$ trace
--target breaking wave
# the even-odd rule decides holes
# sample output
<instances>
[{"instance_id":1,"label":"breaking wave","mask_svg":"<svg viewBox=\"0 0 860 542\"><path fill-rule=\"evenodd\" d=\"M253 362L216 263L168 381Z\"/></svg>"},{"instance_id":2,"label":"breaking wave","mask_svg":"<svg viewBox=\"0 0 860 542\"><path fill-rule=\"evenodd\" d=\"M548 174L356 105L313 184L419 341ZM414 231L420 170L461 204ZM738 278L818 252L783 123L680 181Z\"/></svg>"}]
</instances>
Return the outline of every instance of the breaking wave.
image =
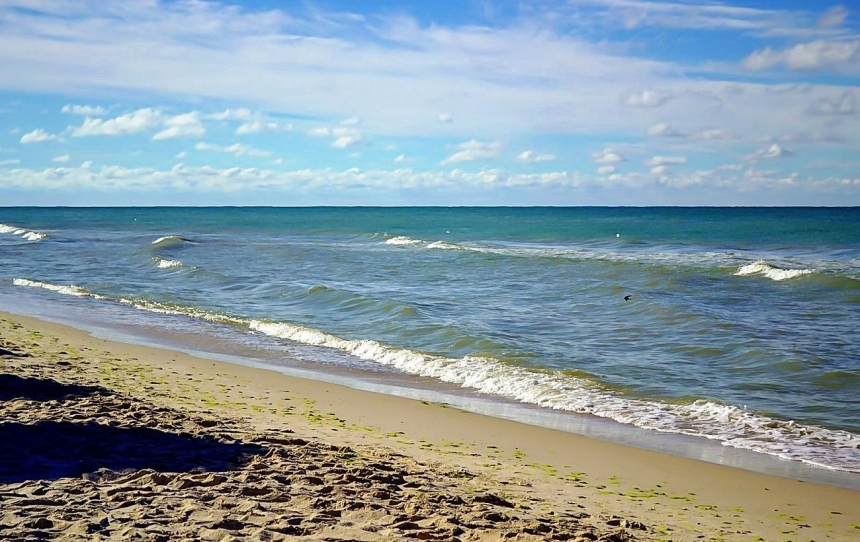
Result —
<instances>
[{"instance_id":1,"label":"breaking wave","mask_svg":"<svg viewBox=\"0 0 860 542\"><path fill-rule=\"evenodd\" d=\"M46 237L45 233L29 230L6 224L0 224L0 234L9 234L18 236L28 241L36 242L40 241Z\"/></svg>"},{"instance_id":2,"label":"breaking wave","mask_svg":"<svg viewBox=\"0 0 860 542\"><path fill-rule=\"evenodd\" d=\"M385 243L389 245L413 245L422 244L423 241L410 238L406 236L396 236L386 240Z\"/></svg>"},{"instance_id":3,"label":"breaking wave","mask_svg":"<svg viewBox=\"0 0 860 542\"><path fill-rule=\"evenodd\" d=\"M815 273L817 271L810 269L784 269L768 263L762 260L742 266L736 271L735 276L761 275L775 281L781 281Z\"/></svg>"},{"instance_id":4,"label":"breaking wave","mask_svg":"<svg viewBox=\"0 0 860 542\"><path fill-rule=\"evenodd\" d=\"M102 297L91 293L82 288L72 285L59 285L19 278L15 278L13 281L13 285L36 288L40 288L56 292L62 294L83 297L91 297L99 299L105 299Z\"/></svg>"},{"instance_id":5,"label":"breaking wave","mask_svg":"<svg viewBox=\"0 0 860 542\"><path fill-rule=\"evenodd\" d=\"M180 246L186 244L199 244L198 242L176 235L169 235L167 236L160 237L152 242L150 246L153 248L166 248Z\"/></svg>"},{"instance_id":6,"label":"breaking wave","mask_svg":"<svg viewBox=\"0 0 860 542\"><path fill-rule=\"evenodd\" d=\"M182 262L177 260L169 260L155 257L154 260L156 262L156 266L160 269L167 269L181 267L183 266Z\"/></svg>"}]
</instances>

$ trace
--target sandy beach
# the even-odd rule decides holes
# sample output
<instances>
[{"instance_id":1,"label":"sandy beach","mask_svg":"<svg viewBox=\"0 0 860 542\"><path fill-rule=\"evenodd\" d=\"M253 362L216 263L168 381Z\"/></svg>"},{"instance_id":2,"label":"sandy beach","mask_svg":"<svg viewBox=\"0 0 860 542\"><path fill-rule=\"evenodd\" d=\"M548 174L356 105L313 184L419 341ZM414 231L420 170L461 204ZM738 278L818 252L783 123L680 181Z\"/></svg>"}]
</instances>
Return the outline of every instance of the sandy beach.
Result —
<instances>
[{"instance_id":1,"label":"sandy beach","mask_svg":"<svg viewBox=\"0 0 860 542\"><path fill-rule=\"evenodd\" d=\"M574 540L725 540L808 541L860 539L860 492L750 472L461 411L446 405L382 395L154 348L107 341L69 327L0 312L0 540Z\"/></svg>"}]
</instances>

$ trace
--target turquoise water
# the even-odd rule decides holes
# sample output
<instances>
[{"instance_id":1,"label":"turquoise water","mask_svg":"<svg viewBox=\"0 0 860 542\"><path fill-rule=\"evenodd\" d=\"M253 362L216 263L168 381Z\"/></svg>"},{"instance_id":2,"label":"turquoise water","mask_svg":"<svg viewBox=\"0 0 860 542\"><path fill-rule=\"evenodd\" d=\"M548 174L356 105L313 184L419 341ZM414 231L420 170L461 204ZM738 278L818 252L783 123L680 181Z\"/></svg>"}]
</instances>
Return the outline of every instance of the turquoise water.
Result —
<instances>
[{"instance_id":1,"label":"turquoise water","mask_svg":"<svg viewBox=\"0 0 860 542\"><path fill-rule=\"evenodd\" d=\"M220 340L247 343L276 355L286 347L304 362L324 370L348 367L355 374L389 372L453 384L487 397L603 417L650 430L701 436L733 446L840 470L860 471L860 208L166 208L78 209L0 208L0 292L11 300L33 298L78 306L89 313L119 314L124 322L161 317L165 329L218 333Z\"/></svg>"}]
</instances>

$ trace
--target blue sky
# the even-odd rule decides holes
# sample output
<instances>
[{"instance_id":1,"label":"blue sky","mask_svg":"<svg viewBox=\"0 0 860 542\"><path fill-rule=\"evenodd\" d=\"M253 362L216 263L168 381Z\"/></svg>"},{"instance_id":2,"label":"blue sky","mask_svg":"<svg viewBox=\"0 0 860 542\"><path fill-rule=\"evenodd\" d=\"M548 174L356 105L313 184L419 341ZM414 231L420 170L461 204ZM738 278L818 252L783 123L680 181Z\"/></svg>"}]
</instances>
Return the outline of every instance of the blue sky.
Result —
<instances>
[{"instance_id":1,"label":"blue sky","mask_svg":"<svg viewBox=\"0 0 860 542\"><path fill-rule=\"evenodd\" d=\"M586 0L417 2L373 1L3 0L0 17L0 205L860 205L860 5L795 1Z\"/></svg>"}]
</instances>

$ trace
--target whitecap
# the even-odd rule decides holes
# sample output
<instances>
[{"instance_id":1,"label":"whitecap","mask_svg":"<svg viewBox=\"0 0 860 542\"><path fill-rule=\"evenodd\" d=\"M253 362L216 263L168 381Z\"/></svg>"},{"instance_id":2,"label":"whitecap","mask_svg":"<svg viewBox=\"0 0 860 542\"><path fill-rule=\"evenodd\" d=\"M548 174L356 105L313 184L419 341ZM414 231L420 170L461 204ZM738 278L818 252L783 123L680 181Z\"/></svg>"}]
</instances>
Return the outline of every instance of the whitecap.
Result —
<instances>
[{"instance_id":1,"label":"whitecap","mask_svg":"<svg viewBox=\"0 0 860 542\"><path fill-rule=\"evenodd\" d=\"M28 241L38 242L45 238L46 234L41 232L29 230L6 224L0 224L0 234L10 234L19 236Z\"/></svg>"},{"instance_id":2,"label":"whitecap","mask_svg":"<svg viewBox=\"0 0 860 542\"><path fill-rule=\"evenodd\" d=\"M158 258L154 258L157 263L157 267L161 269L167 269L179 267L183 266L182 262L177 260L169 260Z\"/></svg>"},{"instance_id":3,"label":"whitecap","mask_svg":"<svg viewBox=\"0 0 860 542\"><path fill-rule=\"evenodd\" d=\"M50 290L61 294L81 297L93 295L81 288L73 285L58 285L25 279L19 278L15 278L12 283L17 286L40 288Z\"/></svg>"},{"instance_id":4,"label":"whitecap","mask_svg":"<svg viewBox=\"0 0 860 542\"><path fill-rule=\"evenodd\" d=\"M762 260L760 260L753 263L742 266L736 271L735 276L745 276L758 274L775 281L779 281L786 280L817 272L811 269L784 269L771 264Z\"/></svg>"},{"instance_id":5,"label":"whitecap","mask_svg":"<svg viewBox=\"0 0 860 542\"><path fill-rule=\"evenodd\" d=\"M187 243L192 244L198 244L194 241L177 235L169 235L160 237L155 240L151 243L151 246L158 248L175 246Z\"/></svg>"},{"instance_id":6,"label":"whitecap","mask_svg":"<svg viewBox=\"0 0 860 542\"><path fill-rule=\"evenodd\" d=\"M461 250L465 248L455 244L442 241L436 241L429 244L426 248L432 249L455 250Z\"/></svg>"},{"instance_id":7,"label":"whitecap","mask_svg":"<svg viewBox=\"0 0 860 542\"><path fill-rule=\"evenodd\" d=\"M406 236L396 236L386 240L384 244L393 245L410 245L421 244L423 241L410 238Z\"/></svg>"}]
</instances>

